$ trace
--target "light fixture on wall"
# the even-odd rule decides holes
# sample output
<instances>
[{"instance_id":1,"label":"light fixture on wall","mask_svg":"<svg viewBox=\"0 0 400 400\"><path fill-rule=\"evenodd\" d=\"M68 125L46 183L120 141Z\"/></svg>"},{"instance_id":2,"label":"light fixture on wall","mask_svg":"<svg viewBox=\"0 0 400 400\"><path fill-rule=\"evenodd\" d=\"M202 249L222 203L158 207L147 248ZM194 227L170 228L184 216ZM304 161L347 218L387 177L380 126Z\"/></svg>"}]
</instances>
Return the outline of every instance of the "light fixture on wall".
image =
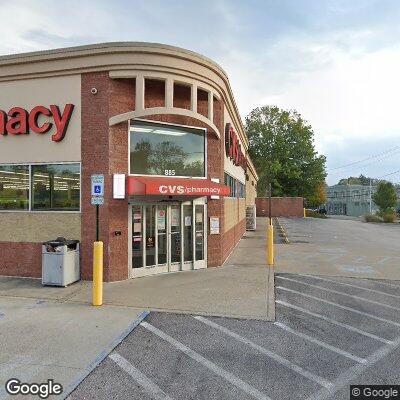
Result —
<instances>
[{"instance_id":1,"label":"light fixture on wall","mask_svg":"<svg viewBox=\"0 0 400 400\"><path fill-rule=\"evenodd\" d=\"M96 95L98 93L98 89L94 87L92 88L91 89L91 93L92 95Z\"/></svg>"}]
</instances>

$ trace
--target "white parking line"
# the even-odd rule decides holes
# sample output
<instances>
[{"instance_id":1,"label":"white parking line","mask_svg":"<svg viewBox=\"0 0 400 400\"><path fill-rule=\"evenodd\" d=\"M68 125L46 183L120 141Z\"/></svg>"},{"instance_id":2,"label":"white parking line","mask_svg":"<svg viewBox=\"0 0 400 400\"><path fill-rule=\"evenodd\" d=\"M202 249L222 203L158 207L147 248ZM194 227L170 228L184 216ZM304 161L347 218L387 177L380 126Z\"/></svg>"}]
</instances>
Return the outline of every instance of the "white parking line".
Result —
<instances>
[{"instance_id":1,"label":"white parking line","mask_svg":"<svg viewBox=\"0 0 400 400\"><path fill-rule=\"evenodd\" d=\"M345 286L347 286L364 290L376 293L385 295L390 297L399 298L400 298L400 295L395 295L384 292L378 290L367 288L361 286L340 282L331 279L323 278L319 276L304 274L295 274L297 275L311 278L315 279L329 282L334 283ZM374 282L379 284L381 282Z\"/></svg>"},{"instance_id":2,"label":"white parking line","mask_svg":"<svg viewBox=\"0 0 400 400\"><path fill-rule=\"evenodd\" d=\"M278 286L275 288L279 289L300 295L304 297L305 297L337 307L357 314L389 324L399 327L400 327L400 323L398 323L394 321L379 317L372 314L355 309L351 307L344 306L338 303L329 301L321 298L303 293L292 289L286 288L282 286Z\"/></svg>"},{"instance_id":3,"label":"white parking line","mask_svg":"<svg viewBox=\"0 0 400 400\"><path fill-rule=\"evenodd\" d=\"M205 367L243 391L247 394L257 399L264 400L272 400L268 396L259 391L255 388L234 375L220 367L183 344L157 328L147 322L141 322L141 326L153 333L170 344L174 347Z\"/></svg>"},{"instance_id":4,"label":"white parking line","mask_svg":"<svg viewBox=\"0 0 400 400\"><path fill-rule=\"evenodd\" d=\"M299 332L280 322L275 322L274 325L288 332L301 338L309 341L331 351L341 355L354 361L362 364L366 363L366 359L356 356L341 349L334 346L328 344L310 336L303 333Z\"/></svg>"},{"instance_id":5,"label":"white parking line","mask_svg":"<svg viewBox=\"0 0 400 400\"><path fill-rule=\"evenodd\" d=\"M318 313L312 312L305 309L286 302L280 300L276 300L276 303L286 307L291 308L317 318L321 319L330 323L344 328L348 330L384 343L387 344L391 344L392 341L364 331L352 326L335 320Z\"/></svg>"},{"instance_id":6,"label":"white parking line","mask_svg":"<svg viewBox=\"0 0 400 400\"><path fill-rule=\"evenodd\" d=\"M295 372L320 385L326 388L331 387L331 382L308 371L284 358L262 347L246 338L243 337L231 331L225 327L215 323L203 317L199 316L194 316L195 319L202 322L207 325L221 331L222 332L238 341L239 341L262 353Z\"/></svg>"},{"instance_id":7,"label":"white parking line","mask_svg":"<svg viewBox=\"0 0 400 400\"><path fill-rule=\"evenodd\" d=\"M399 311L400 307L397 307L378 302L354 295L353 295L343 292L330 289L317 285L310 284L305 282L294 279L281 276L279 276L275 277L284 280L291 281L297 283L315 288L332 293L349 297L359 300L365 301L374 304L384 307L385 307Z\"/></svg>"},{"instance_id":8,"label":"white parking line","mask_svg":"<svg viewBox=\"0 0 400 400\"><path fill-rule=\"evenodd\" d=\"M131 363L118 353L109 354L109 358L114 361L117 365L127 373L145 390L148 395L157 400L173 400L164 392L152 381L145 375L131 364Z\"/></svg>"},{"instance_id":9,"label":"white parking line","mask_svg":"<svg viewBox=\"0 0 400 400\"><path fill-rule=\"evenodd\" d=\"M334 381L334 385L330 388L326 389L324 388L319 391L307 399L310 400L322 400L330 398L337 392L346 386L347 386L363 373L367 369L371 367L388 355L400 346L400 338L397 338L391 345L385 346L375 352L367 358L367 364L362 365L358 364L345 371Z\"/></svg>"}]
</instances>

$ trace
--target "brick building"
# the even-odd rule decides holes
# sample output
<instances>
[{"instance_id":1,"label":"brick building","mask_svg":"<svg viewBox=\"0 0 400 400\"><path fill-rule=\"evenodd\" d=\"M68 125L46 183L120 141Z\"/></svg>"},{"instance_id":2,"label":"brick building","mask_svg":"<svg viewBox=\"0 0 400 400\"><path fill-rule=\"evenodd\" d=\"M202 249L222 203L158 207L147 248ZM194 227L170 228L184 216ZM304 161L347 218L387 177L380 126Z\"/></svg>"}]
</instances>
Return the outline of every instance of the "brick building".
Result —
<instances>
[{"instance_id":1,"label":"brick building","mask_svg":"<svg viewBox=\"0 0 400 400\"><path fill-rule=\"evenodd\" d=\"M248 143L226 73L213 61L190 51L165 45L129 42L92 45L0 57L0 275L41 277L41 243L60 236L81 240L81 273L83 279L92 279L92 243L95 239L95 207L91 203L91 174L102 174L105 179L104 205L100 205L100 238L104 243L104 277L106 281L116 281L152 274L221 266L245 230L246 205L253 205L256 194L257 175L247 153Z\"/></svg>"}]
</instances>

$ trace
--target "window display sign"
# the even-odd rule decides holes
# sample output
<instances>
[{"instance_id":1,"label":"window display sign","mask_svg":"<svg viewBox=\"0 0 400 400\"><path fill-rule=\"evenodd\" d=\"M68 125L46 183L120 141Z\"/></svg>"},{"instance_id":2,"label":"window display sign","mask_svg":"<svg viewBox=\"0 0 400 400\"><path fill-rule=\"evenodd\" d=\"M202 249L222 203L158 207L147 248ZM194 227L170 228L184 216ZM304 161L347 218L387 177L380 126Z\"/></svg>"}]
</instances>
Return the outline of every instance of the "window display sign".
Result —
<instances>
[{"instance_id":1,"label":"window display sign","mask_svg":"<svg viewBox=\"0 0 400 400\"><path fill-rule=\"evenodd\" d=\"M171 208L171 226L179 226L180 224L180 208Z\"/></svg>"},{"instance_id":2,"label":"window display sign","mask_svg":"<svg viewBox=\"0 0 400 400\"><path fill-rule=\"evenodd\" d=\"M185 216L185 221L184 219L185 225L186 226L191 226L192 224L192 220L191 216Z\"/></svg>"},{"instance_id":3,"label":"window display sign","mask_svg":"<svg viewBox=\"0 0 400 400\"><path fill-rule=\"evenodd\" d=\"M210 217L210 234L220 234L220 224L219 217Z\"/></svg>"},{"instance_id":4,"label":"window display sign","mask_svg":"<svg viewBox=\"0 0 400 400\"><path fill-rule=\"evenodd\" d=\"M165 223L166 211L164 210L158 210L157 219L157 225L159 230L165 230Z\"/></svg>"}]
</instances>

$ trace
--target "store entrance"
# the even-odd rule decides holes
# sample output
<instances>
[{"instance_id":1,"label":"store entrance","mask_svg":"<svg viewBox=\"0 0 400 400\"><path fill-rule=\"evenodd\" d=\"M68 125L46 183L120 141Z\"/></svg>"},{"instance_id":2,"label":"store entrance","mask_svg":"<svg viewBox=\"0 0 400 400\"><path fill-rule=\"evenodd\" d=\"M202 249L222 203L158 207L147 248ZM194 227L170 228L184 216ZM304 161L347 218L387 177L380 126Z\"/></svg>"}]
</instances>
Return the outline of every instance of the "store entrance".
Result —
<instances>
[{"instance_id":1,"label":"store entrance","mask_svg":"<svg viewBox=\"0 0 400 400\"><path fill-rule=\"evenodd\" d=\"M204 200L197 199L189 202L167 202L132 204L130 213L131 229L131 243L132 277L137 277L161 273L206 268L206 217Z\"/></svg>"}]
</instances>

